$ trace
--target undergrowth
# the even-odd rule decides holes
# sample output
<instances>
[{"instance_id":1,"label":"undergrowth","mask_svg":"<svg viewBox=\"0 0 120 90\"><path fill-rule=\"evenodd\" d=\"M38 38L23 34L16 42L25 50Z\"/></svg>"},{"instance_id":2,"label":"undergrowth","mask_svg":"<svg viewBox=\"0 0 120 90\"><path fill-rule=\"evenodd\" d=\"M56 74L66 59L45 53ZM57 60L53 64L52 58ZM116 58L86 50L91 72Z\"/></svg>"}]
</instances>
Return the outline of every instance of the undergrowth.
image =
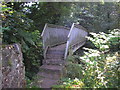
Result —
<instances>
[{"instance_id":1,"label":"undergrowth","mask_svg":"<svg viewBox=\"0 0 120 90\"><path fill-rule=\"evenodd\" d=\"M69 56L67 59L67 66L66 64L67 74L65 78L61 79L59 85L57 85L53 86L53 90L55 88L120 88L119 81L120 66L119 64L120 64L119 60L120 58L120 51L117 49L119 49L120 41L120 30L118 29L113 29L115 30L111 30L109 34L108 34L101 32L97 34L95 33L89 33L93 36L89 37L87 37L88 40L92 42L95 46L97 48L89 48L83 47L84 51L84 55L80 56L81 55L77 55Z\"/></svg>"}]
</instances>

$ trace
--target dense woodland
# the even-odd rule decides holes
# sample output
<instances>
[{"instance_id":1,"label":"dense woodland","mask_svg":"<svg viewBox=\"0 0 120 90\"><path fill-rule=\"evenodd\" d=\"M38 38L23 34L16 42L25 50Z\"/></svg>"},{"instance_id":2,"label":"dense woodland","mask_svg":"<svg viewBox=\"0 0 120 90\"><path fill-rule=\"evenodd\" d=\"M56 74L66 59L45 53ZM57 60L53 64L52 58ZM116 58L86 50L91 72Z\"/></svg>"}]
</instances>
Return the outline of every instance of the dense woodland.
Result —
<instances>
[{"instance_id":1,"label":"dense woodland","mask_svg":"<svg viewBox=\"0 0 120 90\"><path fill-rule=\"evenodd\" d=\"M66 66L68 72L66 77L62 78L59 84L52 87L55 88L57 87L68 88L76 87L74 86L77 85L77 87L84 88L116 88L120 87L119 82L119 77L120 67L119 68L120 61L119 63L120 56L119 52L120 40L119 42L120 36L120 3L110 2L112 3L100 2L77 2L79 3L71 2L72 3L66 2L38 2L34 3L22 2L12 2L4 3L3 1L2 8L3 13L1 14L2 18L3 45L4 44L20 43L22 46L22 50L24 59L24 63L26 71L26 75L27 87L31 87L30 84L34 78L34 77L38 71L38 69L42 64L43 56L42 41L41 34L43 30L45 23L47 23L71 27L72 23L80 24L81 25L86 28L89 32L89 36L86 38L88 39L85 45L75 52L74 55L68 57L66 61L68 62Z\"/></svg>"}]
</instances>

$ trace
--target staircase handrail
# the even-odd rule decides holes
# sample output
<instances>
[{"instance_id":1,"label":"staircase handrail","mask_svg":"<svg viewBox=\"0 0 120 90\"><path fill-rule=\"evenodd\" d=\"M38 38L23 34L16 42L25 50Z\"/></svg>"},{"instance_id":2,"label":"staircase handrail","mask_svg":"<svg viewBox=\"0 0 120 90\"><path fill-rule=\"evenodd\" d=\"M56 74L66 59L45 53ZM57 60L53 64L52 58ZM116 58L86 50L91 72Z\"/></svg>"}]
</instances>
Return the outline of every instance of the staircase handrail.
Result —
<instances>
[{"instance_id":1,"label":"staircase handrail","mask_svg":"<svg viewBox=\"0 0 120 90\"><path fill-rule=\"evenodd\" d=\"M46 56L45 55L47 51L48 48L54 46L64 43L68 42L67 41L67 37L69 33L70 28L69 28L62 26L51 24L46 23L43 30L42 34L41 34L43 41L44 56L45 59Z\"/></svg>"},{"instance_id":2,"label":"staircase handrail","mask_svg":"<svg viewBox=\"0 0 120 90\"><path fill-rule=\"evenodd\" d=\"M73 54L79 48L85 44L86 41L86 38L85 38L88 35L88 31L83 27L74 23L72 25L71 29L70 29L70 32L68 36L67 44L66 44L66 50L65 51L64 59L66 59L67 55L69 51L69 55ZM76 30L75 28L77 28ZM76 40L77 38L78 40ZM75 47L73 47L74 45ZM83 33L81 34L81 33ZM79 30L78 29L79 29ZM75 40L76 40L76 41ZM75 45L76 45L76 46ZM72 48L71 47L72 47Z\"/></svg>"}]
</instances>

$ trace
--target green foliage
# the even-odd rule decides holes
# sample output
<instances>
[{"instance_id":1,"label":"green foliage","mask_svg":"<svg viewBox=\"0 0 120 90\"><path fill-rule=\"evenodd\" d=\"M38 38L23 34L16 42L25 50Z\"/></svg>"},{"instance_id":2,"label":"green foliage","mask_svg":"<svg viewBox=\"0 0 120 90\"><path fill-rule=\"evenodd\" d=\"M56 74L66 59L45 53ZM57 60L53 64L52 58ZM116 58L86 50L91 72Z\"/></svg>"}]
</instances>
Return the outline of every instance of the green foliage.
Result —
<instances>
[{"instance_id":1,"label":"green foliage","mask_svg":"<svg viewBox=\"0 0 120 90\"><path fill-rule=\"evenodd\" d=\"M42 87L40 86L43 81L43 77L37 74L31 77L33 78L31 79L26 76L26 88L30 88L39 89L43 89L39 87Z\"/></svg>"},{"instance_id":2,"label":"green foliage","mask_svg":"<svg viewBox=\"0 0 120 90\"><path fill-rule=\"evenodd\" d=\"M8 7L4 4L0 4L0 6L3 8L1 9L3 13L6 12L12 13L12 11L9 11L13 9L9 7Z\"/></svg>"},{"instance_id":3,"label":"green foliage","mask_svg":"<svg viewBox=\"0 0 120 90\"><path fill-rule=\"evenodd\" d=\"M61 83L63 84L59 85L56 85L52 86L53 90L55 89L53 88L82 88L84 85L84 83L80 80L76 78L74 79L67 78L69 79L65 79L61 80L60 84Z\"/></svg>"},{"instance_id":4,"label":"green foliage","mask_svg":"<svg viewBox=\"0 0 120 90\"><path fill-rule=\"evenodd\" d=\"M6 43L14 43L20 41L18 42L24 44L25 47L26 42L30 43L30 44L34 45L34 43L31 38L31 35L28 31L30 27L31 23L31 21L27 18L26 17L22 12L18 12L14 11L13 12L12 14L6 13L7 12L3 11L5 17L6 17L8 18L4 18L2 24L3 22L3 31L4 29L3 34L3 42ZM12 38L9 38L10 37Z\"/></svg>"},{"instance_id":5,"label":"green foliage","mask_svg":"<svg viewBox=\"0 0 120 90\"><path fill-rule=\"evenodd\" d=\"M38 88L40 88L34 85L31 84L33 84L33 80L30 80L30 79L26 77L26 85L27 83L26 88L35 88L33 89Z\"/></svg>"},{"instance_id":6,"label":"green foliage","mask_svg":"<svg viewBox=\"0 0 120 90\"><path fill-rule=\"evenodd\" d=\"M16 43L20 43L22 47L23 56L24 60L23 62L24 62L27 73L26 74L29 78L33 78L32 77L38 70L38 66L41 65L41 61L43 57L42 54L43 53L42 46L42 42L40 34L40 30L36 30L34 25L33 24L33 20L29 19L23 11L18 10L18 11L14 8L17 7L13 5L16 3L12 3L11 6L12 7L7 7L10 6L9 3L3 3L2 8L3 6L3 13L2 24L3 40L3 44L9 44Z\"/></svg>"},{"instance_id":7,"label":"green foliage","mask_svg":"<svg viewBox=\"0 0 120 90\"><path fill-rule=\"evenodd\" d=\"M119 44L119 29L115 29L115 31L112 29L117 28L119 28L120 25L119 20L120 22L119 11L120 13L119 3L88 3L90 2L82 3L64 3L37 2L33 4L30 6L24 5L27 3L21 2L10 2L6 3L3 3L2 8L2 10L3 14L1 14L2 18L2 31L0 30L3 34L3 44L20 43L22 46L22 48L26 70L26 74L30 79L37 72L38 68L41 64L41 60L43 59L42 41L40 35L42 31L45 24L45 23L49 23L62 25L71 27L71 25L73 22L81 25L85 27L90 31L92 31L91 35L93 36L88 38L94 45L98 49L91 49L89 43L88 44L89 48L83 48L88 51L83 53L85 53L85 55L83 56L76 56L78 55L68 58L69 61L66 67L67 67L68 71L67 74L70 78L74 79L76 77L78 78L84 83L85 87L118 87L116 82L114 81L119 79L117 79L117 77L115 69L119 67L116 65L118 61L118 60L114 58L117 57L118 49L120 45ZM108 34L104 33L109 31L108 30L113 30ZM99 74L101 75L100 78L97 78ZM92 32L101 32L99 33L94 33ZM2 34L0 34L0 37L2 37ZM111 67L117 67L115 68L109 68ZM109 60L111 62L108 64ZM102 77L104 79L99 79ZM99 71L102 73L104 74L99 73ZM102 82L105 81L105 83ZM95 70L97 69L98 71Z\"/></svg>"},{"instance_id":8,"label":"green foliage","mask_svg":"<svg viewBox=\"0 0 120 90\"><path fill-rule=\"evenodd\" d=\"M111 33L107 34L102 32L98 32L100 33L98 34L91 32L90 34L94 37L88 37L87 36L88 40L92 41L93 44L101 51L105 51L111 48L112 50L114 45L117 49L118 49L120 41L119 42L120 36L119 38L120 32L120 30L119 29L115 29L111 31L108 31Z\"/></svg>"},{"instance_id":9,"label":"green foliage","mask_svg":"<svg viewBox=\"0 0 120 90\"><path fill-rule=\"evenodd\" d=\"M110 47L118 46L119 43L118 42L119 35L118 34L120 30L118 29L116 29L112 31L111 30L110 34L100 33L96 35L95 33L90 33L93 35L94 39L91 37L88 38L89 40L93 42L98 49L94 50L96 49L83 48L86 50L88 50L88 52L85 52L85 55L79 58L85 63L85 70L83 70L83 72L84 78L82 80L86 86L87 87L102 88L100 87L105 88L118 88L119 86L118 82L115 82L119 80L118 76L119 70L119 61L118 59L119 55L119 51L115 52L110 52L110 49L117 49L118 51L118 47L114 48L112 48ZM102 42L101 39L104 39ZM115 42L117 43L112 43ZM104 46L106 45L107 47ZM107 49L107 53L106 51Z\"/></svg>"},{"instance_id":10,"label":"green foliage","mask_svg":"<svg viewBox=\"0 0 120 90\"><path fill-rule=\"evenodd\" d=\"M102 54L98 56L94 55L96 56L93 55L91 58L91 53L87 54L89 53L85 54L84 59L82 56L81 58L84 62L86 65L85 70L83 72L84 77L83 80L86 86L87 87L102 88L100 87L107 88L111 87L114 88L118 88L118 82L116 82L116 80L118 81L118 70L117 72L119 62L117 58L117 53L115 54L108 54L106 55ZM87 55L87 59L86 57Z\"/></svg>"},{"instance_id":11,"label":"green foliage","mask_svg":"<svg viewBox=\"0 0 120 90\"><path fill-rule=\"evenodd\" d=\"M113 29L115 30L111 30L109 34L104 34L106 33L100 32L99 34L93 33L89 33L93 36L87 38L97 47L96 49L92 48L83 48L85 51L83 56L73 55L75 56L69 56L67 59L67 63L66 67L67 71L67 75L66 78L71 78L71 80L74 80L74 78L78 78L84 84L83 88L118 88L120 87L118 81L119 81L119 77L118 77L120 72L119 63L119 57L120 57L118 49L119 43L118 38L119 40L119 29ZM62 84L60 84L60 88L64 86L64 83L69 86L69 82L68 80L66 84L66 82L62 82ZM76 83L75 85L77 85ZM58 87L59 85L58 86L55 87ZM69 88L71 88L70 86ZM79 63L80 62L82 63Z\"/></svg>"},{"instance_id":12,"label":"green foliage","mask_svg":"<svg viewBox=\"0 0 120 90\"><path fill-rule=\"evenodd\" d=\"M82 2L84 3L74 3L73 8L73 15L72 15L73 17L71 18L74 18L73 21L79 24L80 24L85 27L88 28L89 31L96 32L108 32L108 30L116 28L119 28L119 19L120 19L118 14L120 10L119 5L118 7L118 3L108 3L106 2L103 4L99 2L100 3L94 3L96 2L92 3L86 3Z\"/></svg>"},{"instance_id":13,"label":"green foliage","mask_svg":"<svg viewBox=\"0 0 120 90\"><path fill-rule=\"evenodd\" d=\"M104 4L100 2L92 2L94 3L88 2L76 2L78 3L73 2L69 3L65 2L60 3L42 2L41 2L33 4L31 7L26 6L26 7L29 11L30 12L26 12L28 17L32 19L34 21L34 25L35 25L37 30L38 28L42 29L45 23L49 23L62 25L71 27L71 26L73 22L81 25L85 27L90 31L95 32L108 32L108 30L111 30L115 28L119 28L119 19L120 21L119 13L120 9L119 7L119 3L109 2L105 2Z\"/></svg>"},{"instance_id":14,"label":"green foliage","mask_svg":"<svg viewBox=\"0 0 120 90\"><path fill-rule=\"evenodd\" d=\"M71 15L70 14L71 3L66 3L62 2L58 3L54 2L55 3L47 2L39 2L34 4L30 7L28 6L25 7L31 12L27 12L27 16L33 20L34 22L35 27L36 25L36 29L43 29L43 28L46 22L47 23L55 24L64 25L69 25L64 23L67 19L67 22L68 20L67 18Z\"/></svg>"},{"instance_id":15,"label":"green foliage","mask_svg":"<svg viewBox=\"0 0 120 90\"><path fill-rule=\"evenodd\" d=\"M82 71L83 68L82 65L78 64L77 57L73 56L69 56L67 59L66 70L67 68L67 74L66 72L67 76L70 76L68 77L72 79L77 78L83 78Z\"/></svg>"}]
</instances>

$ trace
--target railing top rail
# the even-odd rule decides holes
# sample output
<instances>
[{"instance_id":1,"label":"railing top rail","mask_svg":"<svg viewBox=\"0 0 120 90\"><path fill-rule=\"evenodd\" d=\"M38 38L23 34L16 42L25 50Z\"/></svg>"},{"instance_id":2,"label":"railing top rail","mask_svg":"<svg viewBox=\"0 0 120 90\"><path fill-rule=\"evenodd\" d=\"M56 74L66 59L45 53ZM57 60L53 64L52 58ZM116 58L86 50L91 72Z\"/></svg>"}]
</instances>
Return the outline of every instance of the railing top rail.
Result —
<instances>
[{"instance_id":1,"label":"railing top rail","mask_svg":"<svg viewBox=\"0 0 120 90\"><path fill-rule=\"evenodd\" d=\"M45 32L45 30L47 27L47 23L46 23L42 32L41 36L43 36Z\"/></svg>"},{"instance_id":2,"label":"railing top rail","mask_svg":"<svg viewBox=\"0 0 120 90\"><path fill-rule=\"evenodd\" d=\"M63 28L67 30L70 30L70 28L63 26L51 24L47 24L48 27L59 28Z\"/></svg>"},{"instance_id":3,"label":"railing top rail","mask_svg":"<svg viewBox=\"0 0 120 90\"><path fill-rule=\"evenodd\" d=\"M68 35L68 39L69 38L74 27L75 27L87 32L88 34L88 30L82 26L77 24L73 23L69 33Z\"/></svg>"},{"instance_id":4,"label":"railing top rail","mask_svg":"<svg viewBox=\"0 0 120 90\"><path fill-rule=\"evenodd\" d=\"M88 32L88 30L82 26L74 23L74 27L84 30L84 31Z\"/></svg>"},{"instance_id":5,"label":"railing top rail","mask_svg":"<svg viewBox=\"0 0 120 90\"><path fill-rule=\"evenodd\" d=\"M70 31L70 28L63 26L51 24L46 23L45 25L42 33L41 36L43 36L46 28L48 27L55 28L65 29Z\"/></svg>"},{"instance_id":6,"label":"railing top rail","mask_svg":"<svg viewBox=\"0 0 120 90\"><path fill-rule=\"evenodd\" d=\"M75 47L76 48L72 47L75 49L71 52L74 52L80 47L83 45L84 45L84 44L86 40L85 36L89 35L88 34L88 30L83 27L83 26L73 23L71 27L70 31L68 35L68 38L65 52L64 59L66 59L68 51L69 51L69 47L71 47L78 44L79 46ZM80 46L79 44L80 42L81 44ZM83 35L81 34L84 33ZM77 28L77 29L76 30L76 28ZM76 39L77 38L79 39Z\"/></svg>"},{"instance_id":7,"label":"railing top rail","mask_svg":"<svg viewBox=\"0 0 120 90\"><path fill-rule=\"evenodd\" d=\"M85 39L84 39L80 41L75 41L77 42L70 45L71 46L73 46L81 42L83 42L87 40Z\"/></svg>"}]
</instances>

